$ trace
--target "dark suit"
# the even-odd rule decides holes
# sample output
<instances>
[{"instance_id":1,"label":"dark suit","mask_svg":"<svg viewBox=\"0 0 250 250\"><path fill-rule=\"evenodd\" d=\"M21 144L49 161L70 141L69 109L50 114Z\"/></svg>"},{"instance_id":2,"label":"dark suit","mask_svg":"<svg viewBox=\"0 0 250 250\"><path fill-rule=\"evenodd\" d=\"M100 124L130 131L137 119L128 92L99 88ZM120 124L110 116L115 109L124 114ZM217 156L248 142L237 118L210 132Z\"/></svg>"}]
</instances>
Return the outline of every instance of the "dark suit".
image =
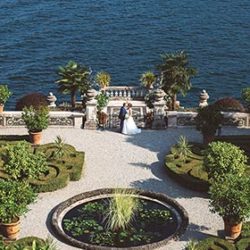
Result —
<instances>
[{"instance_id":1,"label":"dark suit","mask_svg":"<svg viewBox=\"0 0 250 250\"><path fill-rule=\"evenodd\" d=\"M120 120L120 131L121 133L123 129L124 119L125 121L125 116L127 112L126 108L123 106L120 108L119 116L118 116Z\"/></svg>"}]
</instances>

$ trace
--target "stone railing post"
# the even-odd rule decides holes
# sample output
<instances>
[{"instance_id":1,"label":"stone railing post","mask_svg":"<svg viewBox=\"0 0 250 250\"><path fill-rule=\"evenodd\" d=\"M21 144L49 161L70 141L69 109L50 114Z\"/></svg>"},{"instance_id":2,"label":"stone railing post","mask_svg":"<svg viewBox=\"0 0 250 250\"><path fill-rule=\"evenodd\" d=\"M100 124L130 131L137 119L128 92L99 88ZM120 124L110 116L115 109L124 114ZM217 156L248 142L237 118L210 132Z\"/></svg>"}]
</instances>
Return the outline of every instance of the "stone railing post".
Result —
<instances>
[{"instance_id":1,"label":"stone railing post","mask_svg":"<svg viewBox=\"0 0 250 250\"><path fill-rule=\"evenodd\" d=\"M84 127L84 128L89 129L96 129L97 127L97 115L96 117L97 111L97 101L95 98L97 94L97 92L93 89L89 89L87 93L87 97L88 99L86 105L86 121Z\"/></svg>"},{"instance_id":2,"label":"stone railing post","mask_svg":"<svg viewBox=\"0 0 250 250\"><path fill-rule=\"evenodd\" d=\"M154 114L154 118L152 126L152 129L165 129L166 127L166 123L164 118L165 116L165 103L164 96L166 95L164 91L160 89L158 89L154 91L155 100L153 104L154 106L153 112Z\"/></svg>"}]
</instances>

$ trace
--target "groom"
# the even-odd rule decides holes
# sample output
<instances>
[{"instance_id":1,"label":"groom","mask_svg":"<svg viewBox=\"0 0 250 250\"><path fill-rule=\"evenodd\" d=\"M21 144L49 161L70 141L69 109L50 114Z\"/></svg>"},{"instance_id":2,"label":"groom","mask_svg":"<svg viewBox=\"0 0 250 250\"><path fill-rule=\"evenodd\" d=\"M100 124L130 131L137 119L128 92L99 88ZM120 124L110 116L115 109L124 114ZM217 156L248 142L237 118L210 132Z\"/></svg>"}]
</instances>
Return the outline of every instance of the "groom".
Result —
<instances>
[{"instance_id":1,"label":"groom","mask_svg":"<svg viewBox=\"0 0 250 250\"><path fill-rule=\"evenodd\" d=\"M123 103L123 105L120 109L119 115L118 117L120 120L120 133L122 133L123 127L124 122L127 111L126 108L126 103Z\"/></svg>"}]
</instances>

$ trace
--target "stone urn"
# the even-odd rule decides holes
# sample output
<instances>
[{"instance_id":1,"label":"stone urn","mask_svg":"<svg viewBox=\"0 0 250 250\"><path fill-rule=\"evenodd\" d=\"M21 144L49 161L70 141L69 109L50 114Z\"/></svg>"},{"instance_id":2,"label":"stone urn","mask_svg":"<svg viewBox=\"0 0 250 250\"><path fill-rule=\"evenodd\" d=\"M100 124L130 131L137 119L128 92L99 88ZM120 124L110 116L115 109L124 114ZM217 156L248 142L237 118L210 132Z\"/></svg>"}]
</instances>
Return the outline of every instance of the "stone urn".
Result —
<instances>
[{"instance_id":1,"label":"stone urn","mask_svg":"<svg viewBox=\"0 0 250 250\"><path fill-rule=\"evenodd\" d=\"M49 92L49 95L47 96L47 100L49 103L48 107L56 107L56 104L55 103L57 99L55 95L54 96L52 92Z\"/></svg>"},{"instance_id":2,"label":"stone urn","mask_svg":"<svg viewBox=\"0 0 250 250\"><path fill-rule=\"evenodd\" d=\"M96 96L97 95L97 91L94 89L90 89L88 90L86 96L87 94L87 99L88 101L92 101Z\"/></svg>"},{"instance_id":3,"label":"stone urn","mask_svg":"<svg viewBox=\"0 0 250 250\"><path fill-rule=\"evenodd\" d=\"M205 91L207 90L202 90L201 94L200 92L199 103L199 107L202 108L206 106L208 106L208 102L207 101L209 98L209 96L207 92Z\"/></svg>"},{"instance_id":4,"label":"stone urn","mask_svg":"<svg viewBox=\"0 0 250 250\"><path fill-rule=\"evenodd\" d=\"M158 89L154 91L154 94L155 102L159 102L163 101L163 99L166 94L162 89Z\"/></svg>"}]
</instances>

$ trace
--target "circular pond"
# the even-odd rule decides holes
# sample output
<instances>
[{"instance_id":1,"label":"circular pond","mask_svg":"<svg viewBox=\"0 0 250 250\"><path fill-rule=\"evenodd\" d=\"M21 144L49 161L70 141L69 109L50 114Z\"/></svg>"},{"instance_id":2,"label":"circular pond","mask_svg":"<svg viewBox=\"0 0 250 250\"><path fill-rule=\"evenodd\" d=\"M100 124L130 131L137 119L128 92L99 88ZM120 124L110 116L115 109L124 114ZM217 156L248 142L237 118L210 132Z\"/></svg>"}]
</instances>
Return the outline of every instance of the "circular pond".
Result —
<instances>
[{"instance_id":1,"label":"circular pond","mask_svg":"<svg viewBox=\"0 0 250 250\"><path fill-rule=\"evenodd\" d=\"M104 250L113 249L152 249L166 244L168 240L179 237L185 230L188 224L188 219L186 211L174 200L162 194L132 189L101 189L90 192L80 194L60 204L53 213L52 220L52 226L58 236L70 244L85 249L100 249Z\"/></svg>"}]
</instances>

